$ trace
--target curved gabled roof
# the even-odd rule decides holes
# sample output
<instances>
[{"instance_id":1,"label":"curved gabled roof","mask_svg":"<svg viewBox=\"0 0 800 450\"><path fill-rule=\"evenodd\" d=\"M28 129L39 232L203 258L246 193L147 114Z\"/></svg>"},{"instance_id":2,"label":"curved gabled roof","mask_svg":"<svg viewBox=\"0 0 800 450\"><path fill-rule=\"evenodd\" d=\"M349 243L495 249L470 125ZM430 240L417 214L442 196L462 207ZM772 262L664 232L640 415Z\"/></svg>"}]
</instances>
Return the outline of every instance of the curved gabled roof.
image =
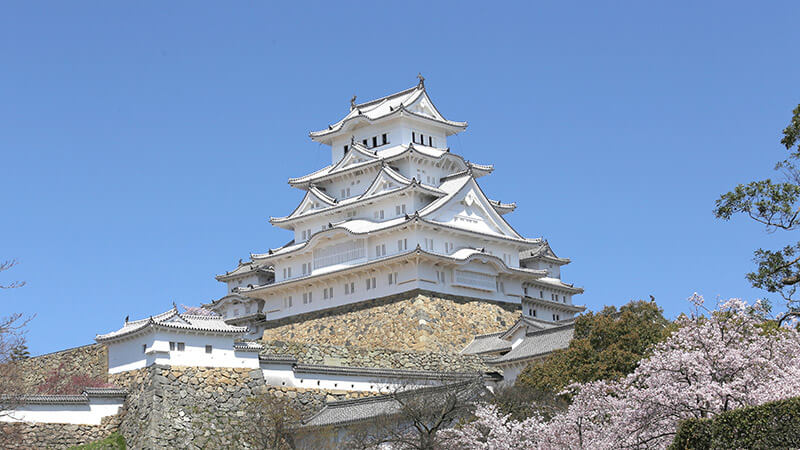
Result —
<instances>
[{"instance_id":1,"label":"curved gabled roof","mask_svg":"<svg viewBox=\"0 0 800 450\"><path fill-rule=\"evenodd\" d=\"M516 209L517 204L513 202L511 203L503 203L497 200L490 200L489 201L497 212L502 215L512 212Z\"/></svg>"},{"instance_id":2,"label":"curved gabled roof","mask_svg":"<svg viewBox=\"0 0 800 450\"><path fill-rule=\"evenodd\" d=\"M567 348L574 334L574 322L569 324L532 332L526 334L521 343L505 354L496 358L486 361L490 364L505 364L543 356L557 350Z\"/></svg>"},{"instance_id":3,"label":"curved gabled roof","mask_svg":"<svg viewBox=\"0 0 800 450\"><path fill-rule=\"evenodd\" d=\"M178 312L177 307L173 306L172 310L144 319L125 322L122 328L112 332L96 336L95 340L102 343L113 341L135 335L150 329L159 329L180 330L219 334L239 335L247 332L249 328L228 325L221 316L206 316L183 314Z\"/></svg>"},{"instance_id":4,"label":"curved gabled roof","mask_svg":"<svg viewBox=\"0 0 800 450\"><path fill-rule=\"evenodd\" d=\"M427 219L460 193L467 187L474 186L480 191L480 188L468 172L463 172L458 178L450 179L439 188L447 194L431 203L413 215L377 222L364 219L354 219L331 224L330 228L315 233L308 241L297 243L293 242L277 249L271 249L265 254L251 254L251 259L257 259L262 261L269 258L294 252L305 248L326 234L337 231L345 231L356 236L401 226L412 221L416 221L437 227L473 234L521 243L527 245L535 245L541 243L541 238L527 239L519 235L498 213L496 220L501 221L510 231L511 235L490 234L459 227L445 223ZM393 194L401 191L397 190L387 194Z\"/></svg>"},{"instance_id":5,"label":"curved gabled roof","mask_svg":"<svg viewBox=\"0 0 800 450\"><path fill-rule=\"evenodd\" d=\"M244 289L243 292L250 292L263 290L294 283L304 283L313 278L360 268L382 262L401 259L412 256L425 256L444 262L453 262L459 264L466 264L472 261L477 260L483 263L492 263L499 272L536 279L546 275L546 271L533 269L512 267L507 265L502 259L497 256L486 253L481 249L462 249L452 255L442 254L422 249L418 246L414 249L403 252L345 267L333 266L331 271L324 271L284 280L271 284Z\"/></svg>"},{"instance_id":6,"label":"curved gabled roof","mask_svg":"<svg viewBox=\"0 0 800 450\"><path fill-rule=\"evenodd\" d=\"M540 259L560 265L564 265L569 263L571 259L557 257L546 240L537 248L519 253L520 262L534 259Z\"/></svg>"},{"instance_id":7,"label":"curved gabled roof","mask_svg":"<svg viewBox=\"0 0 800 450\"><path fill-rule=\"evenodd\" d=\"M364 103L352 105L350 112L342 119L333 125L329 125L327 129L312 132L308 134L314 141L328 143L335 136L348 129L352 124L361 123L370 123L391 117L404 115L434 122L447 128L450 135L464 130L467 126L466 122L451 121L444 118L435 106L427 94L423 83L412 88ZM425 113L409 109L421 104L421 108Z\"/></svg>"},{"instance_id":8,"label":"curved gabled roof","mask_svg":"<svg viewBox=\"0 0 800 450\"><path fill-rule=\"evenodd\" d=\"M409 179L386 165L384 165L365 192L360 195L330 204L328 207L308 210L303 210L303 206L306 202L309 194L308 193L299 206L288 216L270 219L270 223L277 225L285 224L299 218L306 218L318 214L341 210L350 207L359 207L363 202L392 194L397 194L412 189L424 192L433 196L443 196L447 194L438 188L420 183L415 179ZM381 192L376 192L377 184L386 179L396 182L398 187Z\"/></svg>"},{"instance_id":9,"label":"curved gabled roof","mask_svg":"<svg viewBox=\"0 0 800 450\"><path fill-rule=\"evenodd\" d=\"M218 281L224 282L254 273L272 274L275 271L270 267L254 264L252 261L244 262L240 260L237 267L233 270L217 276L214 278Z\"/></svg>"},{"instance_id":10,"label":"curved gabled roof","mask_svg":"<svg viewBox=\"0 0 800 450\"><path fill-rule=\"evenodd\" d=\"M304 188L312 183L319 183L339 175L345 174L351 171L370 167L384 162L389 163L403 158L409 155L415 154L433 159L440 160L444 158L451 158L459 160L465 170L472 168L475 178L491 173L495 168L491 165L477 164L466 160L461 156L451 152L447 149L443 149L416 144L395 146L378 152L374 154L366 153L364 161L348 165L345 161L351 152L347 152L339 162L303 176L289 179L288 183L293 187ZM355 146L361 146L357 142Z\"/></svg>"}]
</instances>

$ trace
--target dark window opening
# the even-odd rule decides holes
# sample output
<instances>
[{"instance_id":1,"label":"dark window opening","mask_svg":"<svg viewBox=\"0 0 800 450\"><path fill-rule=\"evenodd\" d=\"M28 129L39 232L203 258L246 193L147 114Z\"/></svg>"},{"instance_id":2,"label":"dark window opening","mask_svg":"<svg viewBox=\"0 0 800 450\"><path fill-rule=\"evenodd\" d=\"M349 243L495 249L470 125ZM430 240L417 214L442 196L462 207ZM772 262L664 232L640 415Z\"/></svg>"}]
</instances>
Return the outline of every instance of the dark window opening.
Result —
<instances>
[{"instance_id":1,"label":"dark window opening","mask_svg":"<svg viewBox=\"0 0 800 450\"><path fill-rule=\"evenodd\" d=\"M382 134L382 144L384 145L388 143L388 138L387 134Z\"/></svg>"},{"instance_id":2,"label":"dark window opening","mask_svg":"<svg viewBox=\"0 0 800 450\"><path fill-rule=\"evenodd\" d=\"M372 139L372 145L373 147L377 147L377 136L373 136Z\"/></svg>"},{"instance_id":3,"label":"dark window opening","mask_svg":"<svg viewBox=\"0 0 800 450\"><path fill-rule=\"evenodd\" d=\"M205 348L205 353L207 354L211 354L212 352L212 345L206 345Z\"/></svg>"},{"instance_id":4,"label":"dark window opening","mask_svg":"<svg viewBox=\"0 0 800 450\"><path fill-rule=\"evenodd\" d=\"M416 133L414 132L412 132L412 142L416 142Z\"/></svg>"},{"instance_id":5,"label":"dark window opening","mask_svg":"<svg viewBox=\"0 0 800 450\"><path fill-rule=\"evenodd\" d=\"M367 139L363 139L362 142L365 147L367 147L368 144L366 143L368 142Z\"/></svg>"},{"instance_id":6,"label":"dark window opening","mask_svg":"<svg viewBox=\"0 0 800 450\"><path fill-rule=\"evenodd\" d=\"M345 154L347 152L349 147L348 145L344 145L344 150Z\"/></svg>"},{"instance_id":7,"label":"dark window opening","mask_svg":"<svg viewBox=\"0 0 800 450\"><path fill-rule=\"evenodd\" d=\"M429 146L432 147L433 147L433 141L431 136L429 136Z\"/></svg>"}]
</instances>

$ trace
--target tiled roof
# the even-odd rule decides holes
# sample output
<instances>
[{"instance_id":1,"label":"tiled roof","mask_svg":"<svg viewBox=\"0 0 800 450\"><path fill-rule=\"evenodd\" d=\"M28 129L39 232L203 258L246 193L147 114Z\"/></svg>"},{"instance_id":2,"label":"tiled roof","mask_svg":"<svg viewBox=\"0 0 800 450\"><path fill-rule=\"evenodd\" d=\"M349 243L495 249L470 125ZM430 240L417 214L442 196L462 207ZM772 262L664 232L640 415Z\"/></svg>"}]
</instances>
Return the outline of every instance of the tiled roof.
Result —
<instances>
[{"instance_id":1,"label":"tiled roof","mask_svg":"<svg viewBox=\"0 0 800 450\"><path fill-rule=\"evenodd\" d=\"M126 397L128 393L127 389L119 387L88 387L84 389L83 393L90 397L101 397L105 398L110 397Z\"/></svg>"},{"instance_id":2,"label":"tiled roof","mask_svg":"<svg viewBox=\"0 0 800 450\"><path fill-rule=\"evenodd\" d=\"M106 342L123 338L150 329L166 329L236 335L246 333L248 328L227 324L221 316L206 316L183 314L178 313L177 307L173 307L173 309L149 318L126 322L121 329L105 334L96 336L96 342Z\"/></svg>"},{"instance_id":3,"label":"tiled roof","mask_svg":"<svg viewBox=\"0 0 800 450\"><path fill-rule=\"evenodd\" d=\"M238 342L234 343L234 350L238 351L253 352L260 352L264 348L262 344L255 342L250 341L246 342Z\"/></svg>"},{"instance_id":4,"label":"tiled roof","mask_svg":"<svg viewBox=\"0 0 800 450\"><path fill-rule=\"evenodd\" d=\"M335 210L357 207L368 201L373 201L379 197L386 197L399 194L408 190L414 190L440 197L447 195L447 193L435 187L421 183L417 180L412 180L405 177L387 166L383 168L376 176L368 189L363 194L338 201L325 207L300 211L300 207L303 202L288 216L270 218L270 222L274 225L280 225L291 221L298 218L306 218L313 215L330 213ZM398 185L394 187L386 190L381 190L376 193L372 192L372 188L382 175L394 180Z\"/></svg>"},{"instance_id":5,"label":"tiled roof","mask_svg":"<svg viewBox=\"0 0 800 450\"><path fill-rule=\"evenodd\" d=\"M238 267L233 270L224 274L218 275L214 278L219 281L225 281L233 279L253 273L258 273L271 274L275 271L270 267L255 264L251 261L245 262L240 261Z\"/></svg>"},{"instance_id":6,"label":"tiled roof","mask_svg":"<svg viewBox=\"0 0 800 450\"><path fill-rule=\"evenodd\" d=\"M511 349L511 343L499 337L505 333L501 331L502 332L474 336L473 340L460 352L463 354L480 354L507 351Z\"/></svg>"},{"instance_id":7,"label":"tiled roof","mask_svg":"<svg viewBox=\"0 0 800 450\"><path fill-rule=\"evenodd\" d=\"M367 421L380 417L394 415L401 411L401 404L396 400L396 396L414 396L438 393L452 389L458 389L474 382L470 380L456 383L410 390L391 395L386 395L339 401L327 403L322 409L303 423L303 427L314 427L337 426ZM477 396L478 393L465 390L461 395Z\"/></svg>"},{"instance_id":8,"label":"tiled roof","mask_svg":"<svg viewBox=\"0 0 800 450\"><path fill-rule=\"evenodd\" d=\"M303 176L288 179L289 184L295 186L304 186L313 182L323 182L327 179L356 170L363 170L368 167L372 167L402 159L412 154L416 154L435 159L449 158L455 160L464 166L464 170L472 169L476 178L492 172L494 168L489 164L479 164L466 161L461 155L450 153L449 149L444 149L417 144L395 146L375 152L371 158L361 162L345 165L340 164L345 160L345 156L337 164L333 164ZM361 144L355 142L354 146L357 150L362 148ZM366 148L364 151L370 152Z\"/></svg>"},{"instance_id":9,"label":"tiled roof","mask_svg":"<svg viewBox=\"0 0 800 450\"><path fill-rule=\"evenodd\" d=\"M534 249L521 251L519 255L520 260L523 261L533 259L544 259L560 265L566 264L570 262L570 258L559 258L554 253L546 240L543 240L539 247Z\"/></svg>"},{"instance_id":10,"label":"tiled roof","mask_svg":"<svg viewBox=\"0 0 800 450\"><path fill-rule=\"evenodd\" d=\"M307 373L352 376L364 376L383 377L395 379L416 380L433 380L448 381L469 379L481 375L477 373L425 371L402 369L380 368L348 367L323 365L301 364L297 364L294 368L295 373Z\"/></svg>"},{"instance_id":11,"label":"tiled roof","mask_svg":"<svg viewBox=\"0 0 800 450\"><path fill-rule=\"evenodd\" d=\"M14 397L6 396L1 396L6 399L12 399L14 404L26 405L39 404L62 405L82 405L89 404L89 397L110 398L125 398L129 392L125 389L117 387L106 387L104 388L85 388L82 394L73 395L57 394L26 395Z\"/></svg>"},{"instance_id":12,"label":"tiled roof","mask_svg":"<svg viewBox=\"0 0 800 450\"><path fill-rule=\"evenodd\" d=\"M506 354L496 358L486 361L490 364L499 364L534 358L538 356L542 356L557 350L567 348L574 334L574 323L533 332L527 334L519 344Z\"/></svg>"},{"instance_id":13,"label":"tiled roof","mask_svg":"<svg viewBox=\"0 0 800 450\"><path fill-rule=\"evenodd\" d=\"M272 363L293 365L297 363L298 361L296 357L290 355L272 354L260 354L259 357L260 362L268 363Z\"/></svg>"},{"instance_id":14,"label":"tiled roof","mask_svg":"<svg viewBox=\"0 0 800 450\"><path fill-rule=\"evenodd\" d=\"M427 97L424 86L420 84L409 89L361 104L354 104L349 112L343 119L323 130L311 132L310 137L315 140L340 132L349 122L357 122L362 121L371 122L397 114L405 114L434 121L460 131L466 128L467 123L447 120L437 111L432 102L428 99L429 106L433 110L432 114L424 114L407 109L423 97Z\"/></svg>"}]
</instances>

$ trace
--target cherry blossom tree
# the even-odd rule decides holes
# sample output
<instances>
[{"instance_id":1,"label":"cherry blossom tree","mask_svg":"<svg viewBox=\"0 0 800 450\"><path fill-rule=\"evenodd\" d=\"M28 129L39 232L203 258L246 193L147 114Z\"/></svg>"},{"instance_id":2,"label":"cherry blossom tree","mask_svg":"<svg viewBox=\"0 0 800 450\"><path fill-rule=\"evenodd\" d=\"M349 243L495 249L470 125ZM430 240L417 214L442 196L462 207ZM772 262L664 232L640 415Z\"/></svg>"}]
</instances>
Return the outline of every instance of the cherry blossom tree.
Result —
<instances>
[{"instance_id":1,"label":"cherry blossom tree","mask_svg":"<svg viewBox=\"0 0 800 450\"><path fill-rule=\"evenodd\" d=\"M702 297L695 294L689 299L695 306L694 312L677 320L679 327L667 340L655 347L652 355L642 361L633 373L618 381L599 381L569 386L574 399L568 410L546 422L535 416L524 421L515 421L488 407L479 408L474 422L452 432L461 446L471 449L515 448L508 442L523 442L525 448L665 448L671 442L680 421L690 418L712 417L724 411L797 396L800 391L800 333L793 327L776 327L773 322L765 320L766 312L760 303L751 306L738 299L728 300L707 316L700 313L704 310Z\"/></svg>"}]
</instances>

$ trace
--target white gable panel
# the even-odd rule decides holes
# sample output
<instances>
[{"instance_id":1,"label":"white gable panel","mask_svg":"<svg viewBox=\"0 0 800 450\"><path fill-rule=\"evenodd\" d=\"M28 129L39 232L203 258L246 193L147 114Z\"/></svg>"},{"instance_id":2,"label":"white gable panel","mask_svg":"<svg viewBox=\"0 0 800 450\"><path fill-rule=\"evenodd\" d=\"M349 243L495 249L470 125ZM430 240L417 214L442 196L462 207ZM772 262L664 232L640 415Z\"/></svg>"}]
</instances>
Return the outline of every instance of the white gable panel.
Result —
<instances>
[{"instance_id":1,"label":"white gable panel","mask_svg":"<svg viewBox=\"0 0 800 450\"><path fill-rule=\"evenodd\" d=\"M496 211L473 179L470 179L458 192L450 196L443 205L439 206L431 215L426 217L430 220L477 232L515 238L521 238Z\"/></svg>"},{"instance_id":2,"label":"white gable panel","mask_svg":"<svg viewBox=\"0 0 800 450\"><path fill-rule=\"evenodd\" d=\"M410 180L401 175L388 167L384 167L380 173L376 177L370 186L361 197L361 199L378 195L404 187L410 184Z\"/></svg>"}]
</instances>

